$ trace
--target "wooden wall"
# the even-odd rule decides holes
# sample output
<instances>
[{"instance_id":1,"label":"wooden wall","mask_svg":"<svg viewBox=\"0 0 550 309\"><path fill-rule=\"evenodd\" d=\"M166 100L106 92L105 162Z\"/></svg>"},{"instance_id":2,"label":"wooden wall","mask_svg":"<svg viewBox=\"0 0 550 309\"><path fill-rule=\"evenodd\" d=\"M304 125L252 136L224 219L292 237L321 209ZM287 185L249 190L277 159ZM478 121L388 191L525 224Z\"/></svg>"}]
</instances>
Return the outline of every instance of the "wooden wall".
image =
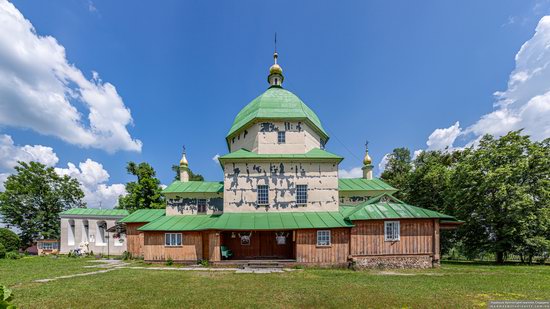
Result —
<instances>
[{"instance_id":1,"label":"wooden wall","mask_svg":"<svg viewBox=\"0 0 550 309\"><path fill-rule=\"evenodd\" d=\"M406 219L400 221L400 241L390 242L384 240L384 220L368 221L353 221L355 226L351 230L351 254L354 256L379 255L405 255L426 254L433 255L435 246L439 247L439 239L434 239L434 228L435 220L429 219Z\"/></svg>"},{"instance_id":2,"label":"wooden wall","mask_svg":"<svg viewBox=\"0 0 550 309\"><path fill-rule=\"evenodd\" d=\"M220 242L220 232L214 231L210 231L208 232L203 232L204 234L208 233L208 260L211 261L220 261L221 259Z\"/></svg>"},{"instance_id":3,"label":"wooden wall","mask_svg":"<svg viewBox=\"0 0 550 309\"><path fill-rule=\"evenodd\" d=\"M144 260L149 261L164 261L170 258L175 261L196 261L202 259L203 250L202 245L202 236L200 232L182 232L182 246L174 247L165 247L165 232L144 232L144 244L143 248L144 256Z\"/></svg>"},{"instance_id":4,"label":"wooden wall","mask_svg":"<svg viewBox=\"0 0 550 309\"><path fill-rule=\"evenodd\" d=\"M137 230L137 229L146 223L126 223L127 246L127 251L131 253L134 256L143 256L143 233Z\"/></svg>"},{"instance_id":5,"label":"wooden wall","mask_svg":"<svg viewBox=\"0 0 550 309\"><path fill-rule=\"evenodd\" d=\"M347 263L349 252L349 229L331 229L331 246L325 247L317 247L317 230L313 229L308 230L296 230L296 258L297 262L302 263L327 264L332 264Z\"/></svg>"}]
</instances>

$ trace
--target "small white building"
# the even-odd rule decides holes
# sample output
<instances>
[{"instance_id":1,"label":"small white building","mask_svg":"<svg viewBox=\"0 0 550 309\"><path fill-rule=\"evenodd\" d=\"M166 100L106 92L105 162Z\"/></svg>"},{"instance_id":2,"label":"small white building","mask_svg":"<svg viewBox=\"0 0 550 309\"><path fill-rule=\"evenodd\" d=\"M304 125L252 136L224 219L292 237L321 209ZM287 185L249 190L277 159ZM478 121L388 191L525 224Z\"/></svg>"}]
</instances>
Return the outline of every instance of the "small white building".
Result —
<instances>
[{"instance_id":1,"label":"small white building","mask_svg":"<svg viewBox=\"0 0 550 309\"><path fill-rule=\"evenodd\" d=\"M66 254L75 249L81 249L81 253L93 252L94 254L115 255L119 255L127 250L127 244L125 231L115 229L117 222L129 214L127 210L109 209L75 208L60 213L61 226L60 249L60 254Z\"/></svg>"}]
</instances>

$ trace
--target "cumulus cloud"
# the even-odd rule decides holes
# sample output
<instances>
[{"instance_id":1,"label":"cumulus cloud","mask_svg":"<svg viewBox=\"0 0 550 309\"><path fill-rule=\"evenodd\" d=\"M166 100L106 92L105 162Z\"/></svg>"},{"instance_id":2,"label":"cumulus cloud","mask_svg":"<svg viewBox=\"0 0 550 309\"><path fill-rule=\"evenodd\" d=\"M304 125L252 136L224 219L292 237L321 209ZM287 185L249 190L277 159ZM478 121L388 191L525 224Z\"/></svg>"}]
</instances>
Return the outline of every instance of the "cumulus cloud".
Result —
<instances>
[{"instance_id":1,"label":"cumulus cloud","mask_svg":"<svg viewBox=\"0 0 550 309\"><path fill-rule=\"evenodd\" d=\"M459 122L457 121L455 124L447 128L443 128L437 129L430 135L427 142L428 150L442 150L453 147L453 144L457 137L460 135L461 131Z\"/></svg>"},{"instance_id":2,"label":"cumulus cloud","mask_svg":"<svg viewBox=\"0 0 550 309\"><path fill-rule=\"evenodd\" d=\"M516 67L509 77L506 91L498 91L494 93L496 99L493 112L481 116L479 120L470 126L462 130L457 122L451 127L444 129L436 129L430 136L428 140L428 150L440 150L446 147L452 148L457 137L462 136L466 137L466 146L476 145L480 138L487 133L496 136L506 135L509 131L523 129L523 133L530 136L534 140L540 140L550 137L550 16L543 16L537 25L534 36L524 43L515 57Z\"/></svg>"},{"instance_id":3,"label":"cumulus cloud","mask_svg":"<svg viewBox=\"0 0 550 309\"><path fill-rule=\"evenodd\" d=\"M216 154L212 159L214 162L219 163L219 159L220 155L218 154Z\"/></svg>"},{"instance_id":4,"label":"cumulus cloud","mask_svg":"<svg viewBox=\"0 0 550 309\"><path fill-rule=\"evenodd\" d=\"M132 124L131 112L125 105L113 84L102 81L95 71L91 79L87 79L75 65L68 62L64 48L54 37L38 35L34 27L13 4L5 0L0 0L0 74L0 125L31 129L41 134L55 136L69 143L85 147L92 147L102 149L112 153L118 150L141 151L142 141L132 138L126 127Z\"/></svg>"},{"instance_id":5,"label":"cumulus cloud","mask_svg":"<svg viewBox=\"0 0 550 309\"><path fill-rule=\"evenodd\" d=\"M363 176L363 172L361 168L362 167L354 167L348 170L344 169L340 169L339 172L339 178L362 178Z\"/></svg>"},{"instance_id":6,"label":"cumulus cloud","mask_svg":"<svg viewBox=\"0 0 550 309\"><path fill-rule=\"evenodd\" d=\"M47 147L40 145L34 145L16 146L11 136L2 134L0 136L0 171L5 171L9 172L13 171L18 161L28 162L33 161L39 162L48 166L55 166L59 160L56 154L51 147Z\"/></svg>"},{"instance_id":7,"label":"cumulus cloud","mask_svg":"<svg viewBox=\"0 0 550 309\"><path fill-rule=\"evenodd\" d=\"M78 167L72 163L68 163L66 168L55 168L56 172L61 175L67 175L77 179L81 183L85 196L85 201L89 207L94 208L102 207L105 208L112 208L117 204L119 196L126 194L125 186L122 184L117 184L107 185L106 183L109 179L110 176L101 164L90 159L88 159L84 162L79 163Z\"/></svg>"}]
</instances>

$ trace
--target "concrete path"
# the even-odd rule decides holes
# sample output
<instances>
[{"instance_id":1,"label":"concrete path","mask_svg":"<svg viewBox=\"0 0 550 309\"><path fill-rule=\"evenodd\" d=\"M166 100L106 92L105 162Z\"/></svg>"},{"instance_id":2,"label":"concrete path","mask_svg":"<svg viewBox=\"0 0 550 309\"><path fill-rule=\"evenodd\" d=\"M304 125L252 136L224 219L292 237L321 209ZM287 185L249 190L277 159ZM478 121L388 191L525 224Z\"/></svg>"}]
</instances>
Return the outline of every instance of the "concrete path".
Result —
<instances>
[{"instance_id":1,"label":"concrete path","mask_svg":"<svg viewBox=\"0 0 550 309\"><path fill-rule=\"evenodd\" d=\"M118 260L93 260L89 263L93 263L97 265L84 266L84 268L102 268L100 270L89 272L67 275L50 278L33 280L33 282L42 283L63 279L93 275L105 273L119 269L130 269L149 270L172 271L232 271L236 273L255 273L259 274L278 273L289 271L294 271L294 269L264 268L246 268L242 269L232 268L217 268L196 266L194 267L161 267L129 266L131 264Z\"/></svg>"}]
</instances>

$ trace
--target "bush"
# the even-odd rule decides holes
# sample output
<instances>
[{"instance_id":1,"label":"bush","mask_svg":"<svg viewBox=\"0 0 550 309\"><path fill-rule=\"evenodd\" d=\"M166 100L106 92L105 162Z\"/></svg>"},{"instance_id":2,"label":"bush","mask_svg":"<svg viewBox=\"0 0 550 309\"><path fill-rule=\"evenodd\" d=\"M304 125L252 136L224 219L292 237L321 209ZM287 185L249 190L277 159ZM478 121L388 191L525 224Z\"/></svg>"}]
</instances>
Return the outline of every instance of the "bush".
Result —
<instances>
[{"instance_id":1,"label":"bush","mask_svg":"<svg viewBox=\"0 0 550 309\"><path fill-rule=\"evenodd\" d=\"M173 265L174 262L172 258L170 256L166 261L166 265L170 266Z\"/></svg>"},{"instance_id":2,"label":"bush","mask_svg":"<svg viewBox=\"0 0 550 309\"><path fill-rule=\"evenodd\" d=\"M5 247L1 242L0 245L0 259L3 259L6 255L6 251Z\"/></svg>"},{"instance_id":3,"label":"bush","mask_svg":"<svg viewBox=\"0 0 550 309\"><path fill-rule=\"evenodd\" d=\"M18 235L12 231L6 228L0 228L0 243L2 243L7 251L18 251L20 247L20 239Z\"/></svg>"},{"instance_id":4,"label":"bush","mask_svg":"<svg viewBox=\"0 0 550 309\"><path fill-rule=\"evenodd\" d=\"M206 259L201 259L199 262L200 265L204 267L206 267L210 266L210 264L208 260Z\"/></svg>"},{"instance_id":5,"label":"bush","mask_svg":"<svg viewBox=\"0 0 550 309\"><path fill-rule=\"evenodd\" d=\"M5 258L8 259L20 259L21 257L21 255L17 252L13 251L9 251L11 252L6 253Z\"/></svg>"},{"instance_id":6,"label":"bush","mask_svg":"<svg viewBox=\"0 0 550 309\"><path fill-rule=\"evenodd\" d=\"M0 308L15 309L17 307L10 302L13 300L13 295L11 290L5 286L0 286Z\"/></svg>"},{"instance_id":7,"label":"bush","mask_svg":"<svg viewBox=\"0 0 550 309\"><path fill-rule=\"evenodd\" d=\"M132 258L132 254L130 252L126 251L124 251L122 255L122 260L131 260Z\"/></svg>"}]
</instances>

